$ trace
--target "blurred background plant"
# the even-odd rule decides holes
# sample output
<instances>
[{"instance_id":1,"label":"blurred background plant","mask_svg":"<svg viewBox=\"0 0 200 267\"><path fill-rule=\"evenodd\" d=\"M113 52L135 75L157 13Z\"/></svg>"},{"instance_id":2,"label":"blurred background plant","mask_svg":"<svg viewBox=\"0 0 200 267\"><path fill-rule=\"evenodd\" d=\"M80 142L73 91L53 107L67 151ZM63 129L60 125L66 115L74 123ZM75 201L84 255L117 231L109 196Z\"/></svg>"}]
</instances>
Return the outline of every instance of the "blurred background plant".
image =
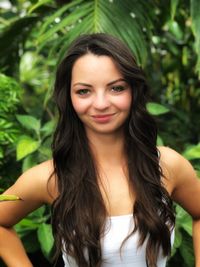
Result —
<instances>
[{"instance_id":1,"label":"blurred background plant","mask_svg":"<svg viewBox=\"0 0 200 267\"><path fill-rule=\"evenodd\" d=\"M170 146L178 151L191 161L198 174L200 174L200 144L199 140L200 126L199 112L200 96L200 0L157 0L149 1L123 0L57 0L1 0L0 5L0 127L0 190L2 191L14 182L21 172L42 161L51 158L51 147L52 134L55 127L57 114L51 96L56 66L65 53L69 44L75 37L83 33L100 32L112 33L126 42L134 53L138 62L145 70L152 89L152 102L148 104L149 111L156 117L159 129L158 144ZM24 219L15 228L20 235L31 258L36 266L51 266L50 259L53 247L53 241L50 224L50 207L42 207ZM194 267L194 258L192 248L192 233L191 218L180 207L176 205L177 220L176 237L172 255L168 263L168 267ZM0 266L4 266L2 262Z\"/></svg>"}]
</instances>

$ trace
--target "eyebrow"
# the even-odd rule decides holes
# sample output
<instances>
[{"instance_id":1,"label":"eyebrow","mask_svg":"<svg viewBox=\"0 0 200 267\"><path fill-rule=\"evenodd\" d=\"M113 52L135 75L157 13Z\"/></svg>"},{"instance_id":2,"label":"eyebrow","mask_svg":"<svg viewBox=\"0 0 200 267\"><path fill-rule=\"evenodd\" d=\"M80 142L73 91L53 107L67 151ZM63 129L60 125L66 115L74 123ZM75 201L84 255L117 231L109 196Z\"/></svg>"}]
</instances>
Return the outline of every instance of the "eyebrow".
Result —
<instances>
[{"instance_id":1,"label":"eyebrow","mask_svg":"<svg viewBox=\"0 0 200 267\"><path fill-rule=\"evenodd\" d=\"M109 86L116 83L117 82L122 81L126 82L124 78L119 78L119 79L112 81L107 84Z\"/></svg>"},{"instance_id":2,"label":"eyebrow","mask_svg":"<svg viewBox=\"0 0 200 267\"><path fill-rule=\"evenodd\" d=\"M117 82L122 81L126 82L124 78L120 78L118 79L110 82L106 85L109 86L115 84ZM73 83L73 87L77 85L80 85L88 87L92 87L92 85L90 84L79 82L74 84Z\"/></svg>"}]
</instances>

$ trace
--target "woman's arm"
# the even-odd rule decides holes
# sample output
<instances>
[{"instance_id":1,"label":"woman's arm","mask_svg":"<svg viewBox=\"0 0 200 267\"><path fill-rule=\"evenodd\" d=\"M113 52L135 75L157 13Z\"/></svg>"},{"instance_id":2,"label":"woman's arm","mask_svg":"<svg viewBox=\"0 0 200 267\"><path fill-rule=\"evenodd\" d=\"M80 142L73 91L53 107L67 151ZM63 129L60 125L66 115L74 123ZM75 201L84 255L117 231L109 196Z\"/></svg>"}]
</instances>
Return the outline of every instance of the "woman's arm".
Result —
<instances>
[{"instance_id":1,"label":"woman's arm","mask_svg":"<svg viewBox=\"0 0 200 267\"><path fill-rule=\"evenodd\" d=\"M195 266L197 267L200 267L200 221L199 219L197 220L193 220L193 242L194 246L195 260L195 264L196 262Z\"/></svg>"},{"instance_id":2,"label":"woman's arm","mask_svg":"<svg viewBox=\"0 0 200 267\"><path fill-rule=\"evenodd\" d=\"M169 179L169 182L172 186L172 199L179 204L192 216L193 220L193 238L194 248L196 267L200 267L200 179L198 179L195 171L190 163L178 153L171 149L166 147L160 147L161 155L161 161L164 167L167 171Z\"/></svg>"},{"instance_id":3,"label":"woman's arm","mask_svg":"<svg viewBox=\"0 0 200 267\"><path fill-rule=\"evenodd\" d=\"M52 203L52 202L56 196L55 182L53 176L48 184L48 180L53 171L53 167L51 161L48 161L43 163L32 168L23 174L19 178L14 185L4 192L4 194L12 194L18 196L22 200L12 201L0 202L0 256L5 263L9 267L31 267L32 265L30 261L27 256L21 241L16 234L14 230L12 230L12 226L19 222L25 216L45 203Z\"/></svg>"},{"instance_id":4,"label":"woman's arm","mask_svg":"<svg viewBox=\"0 0 200 267\"><path fill-rule=\"evenodd\" d=\"M33 266L26 253L21 241L13 229L10 228L0 227L0 256L4 262L5 262L8 267L33 267Z\"/></svg>"}]
</instances>

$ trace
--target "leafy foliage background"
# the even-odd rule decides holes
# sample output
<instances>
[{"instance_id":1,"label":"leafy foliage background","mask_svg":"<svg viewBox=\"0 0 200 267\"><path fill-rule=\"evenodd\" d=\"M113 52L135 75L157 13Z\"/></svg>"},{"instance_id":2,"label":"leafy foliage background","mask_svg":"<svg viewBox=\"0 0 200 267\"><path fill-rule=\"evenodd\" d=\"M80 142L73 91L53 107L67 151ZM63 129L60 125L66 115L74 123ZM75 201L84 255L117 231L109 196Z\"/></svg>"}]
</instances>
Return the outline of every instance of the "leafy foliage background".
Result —
<instances>
[{"instance_id":1,"label":"leafy foliage background","mask_svg":"<svg viewBox=\"0 0 200 267\"><path fill-rule=\"evenodd\" d=\"M57 114L51 96L56 66L66 52L68 46L75 37L83 33L106 32L117 36L126 42L134 53L139 64L144 67L150 84L152 88L152 102L148 104L149 111L156 116L159 128L158 144L162 144L172 147L189 159L198 173L200 173L200 144L199 140L200 126L199 112L200 100L200 0L154 0L150 1L122 0L73 0L69 1L63 0L58 1L48 0L1 0L0 5L0 133L0 190L2 191L14 182L21 172L44 160L51 158L51 143L52 133L55 127ZM50 260L53 248L53 241L50 224L50 212L49 207L42 207L21 221L16 228L23 241L28 253L36 266L51 266ZM177 220L176 229L176 237L171 257L168 263L168 267L194 267L194 259L192 247L192 230L191 219L182 208L176 205ZM39 254L39 261L34 257ZM2 262L0 266L4 266Z\"/></svg>"}]
</instances>

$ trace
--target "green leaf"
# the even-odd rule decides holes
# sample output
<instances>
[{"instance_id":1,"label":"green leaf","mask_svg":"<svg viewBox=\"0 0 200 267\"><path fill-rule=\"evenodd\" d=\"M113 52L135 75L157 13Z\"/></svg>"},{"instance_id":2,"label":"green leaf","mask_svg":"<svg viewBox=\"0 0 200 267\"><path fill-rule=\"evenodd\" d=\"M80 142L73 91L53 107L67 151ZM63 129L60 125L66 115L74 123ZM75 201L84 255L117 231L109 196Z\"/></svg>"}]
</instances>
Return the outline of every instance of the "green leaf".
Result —
<instances>
[{"instance_id":1,"label":"green leaf","mask_svg":"<svg viewBox=\"0 0 200 267\"><path fill-rule=\"evenodd\" d=\"M1 194L0 197L0 201L11 201L20 200L20 198L18 196L12 195Z\"/></svg>"},{"instance_id":2,"label":"green leaf","mask_svg":"<svg viewBox=\"0 0 200 267\"><path fill-rule=\"evenodd\" d=\"M32 116L28 115L16 115L17 119L21 124L23 126L27 129L35 130L37 133L40 129L40 124L41 126L40 120L39 120Z\"/></svg>"},{"instance_id":3,"label":"green leaf","mask_svg":"<svg viewBox=\"0 0 200 267\"><path fill-rule=\"evenodd\" d=\"M192 239L189 235L188 236L186 232L183 236L182 243L179 249L180 249L180 252L184 260L184 267L189 267L194 266L194 261L193 244Z\"/></svg>"},{"instance_id":4,"label":"green leaf","mask_svg":"<svg viewBox=\"0 0 200 267\"><path fill-rule=\"evenodd\" d=\"M174 19L176 13L177 7L179 3L179 0L171 0L170 4L171 6L171 20L175 20Z\"/></svg>"},{"instance_id":5,"label":"green leaf","mask_svg":"<svg viewBox=\"0 0 200 267\"><path fill-rule=\"evenodd\" d=\"M43 137L46 136L44 137L51 135L52 135L53 131L54 131L56 126L56 121L54 120L52 120L44 124L42 128L41 129L42 134L43 132Z\"/></svg>"},{"instance_id":6,"label":"green leaf","mask_svg":"<svg viewBox=\"0 0 200 267\"><path fill-rule=\"evenodd\" d=\"M200 78L200 7L199 0L191 0L191 12L192 24L192 28L195 39L195 46L197 55L197 59L196 70L198 73Z\"/></svg>"},{"instance_id":7,"label":"green leaf","mask_svg":"<svg viewBox=\"0 0 200 267\"><path fill-rule=\"evenodd\" d=\"M15 20L12 20L11 23L0 32L0 68L5 68L3 69L9 70L9 73L16 73L18 66L19 58L19 46L23 44L30 33L34 24L36 23L39 17L35 15L31 15L21 16L17 15Z\"/></svg>"},{"instance_id":8,"label":"green leaf","mask_svg":"<svg viewBox=\"0 0 200 267\"><path fill-rule=\"evenodd\" d=\"M17 106L19 106L21 95L22 97L22 89L20 85L12 78L0 73L0 100L1 98L0 105L0 112L1 114L5 114L13 112L15 112L17 108Z\"/></svg>"},{"instance_id":9,"label":"green leaf","mask_svg":"<svg viewBox=\"0 0 200 267\"><path fill-rule=\"evenodd\" d=\"M40 146L39 150L42 155L46 157L45 158L46 160L52 158L52 150L50 148L43 145L41 146Z\"/></svg>"},{"instance_id":10,"label":"green leaf","mask_svg":"<svg viewBox=\"0 0 200 267\"><path fill-rule=\"evenodd\" d=\"M44 87L49 86L49 74L47 70L47 66L48 64L46 62L46 67L44 67L44 59L40 54L39 56L36 52L30 51L26 51L20 58L19 70L20 74L20 81L24 84L29 84L32 88L32 86L39 89L37 89L38 92L42 91Z\"/></svg>"},{"instance_id":11,"label":"green leaf","mask_svg":"<svg viewBox=\"0 0 200 267\"><path fill-rule=\"evenodd\" d=\"M19 142L18 142L16 150L17 154L17 160L20 160L26 156L32 153L38 149L40 145L40 142L35 140L28 136L22 136Z\"/></svg>"},{"instance_id":12,"label":"green leaf","mask_svg":"<svg viewBox=\"0 0 200 267\"><path fill-rule=\"evenodd\" d=\"M13 119L12 115L7 114L6 119L5 119L1 117L0 122L0 143L1 145L5 145L7 144L16 142L17 138L19 137L20 133L19 129L17 129L17 127L16 123L13 122L14 118Z\"/></svg>"},{"instance_id":13,"label":"green leaf","mask_svg":"<svg viewBox=\"0 0 200 267\"><path fill-rule=\"evenodd\" d=\"M37 222L41 221L41 219L45 218L44 214L45 212L45 207L44 205L39 208L35 210L31 213L28 215L28 218Z\"/></svg>"},{"instance_id":14,"label":"green leaf","mask_svg":"<svg viewBox=\"0 0 200 267\"><path fill-rule=\"evenodd\" d=\"M180 206L177 204L176 205L176 217L178 221L178 222L187 215L186 211Z\"/></svg>"},{"instance_id":15,"label":"green leaf","mask_svg":"<svg viewBox=\"0 0 200 267\"><path fill-rule=\"evenodd\" d=\"M168 113L170 110L164 106L160 104L152 102L150 103L148 103L147 106L147 110L153 115L160 115Z\"/></svg>"},{"instance_id":16,"label":"green leaf","mask_svg":"<svg viewBox=\"0 0 200 267\"><path fill-rule=\"evenodd\" d=\"M182 228L191 236L192 236L192 220L190 216L188 214L188 216L184 218L184 219L181 223Z\"/></svg>"},{"instance_id":17,"label":"green leaf","mask_svg":"<svg viewBox=\"0 0 200 267\"><path fill-rule=\"evenodd\" d=\"M176 215L177 221L176 223L179 229L182 228L191 236L192 236L192 220L191 216L181 207L182 206L176 205Z\"/></svg>"},{"instance_id":18,"label":"green leaf","mask_svg":"<svg viewBox=\"0 0 200 267\"><path fill-rule=\"evenodd\" d=\"M176 253L177 249L181 246L182 240L182 234L179 228L177 227L175 227L175 238L174 243L172 248L171 257Z\"/></svg>"},{"instance_id":19,"label":"green leaf","mask_svg":"<svg viewBox=\"0 0 200 267\"><path fill-rule=\"evenodd\" d=\"M52 56L52 51L57 54L57 51L62 51L62 55L65 53L71 41L81 34L101 32L110 33L124 40L131 49L135 55L137 60L140 64L144 64L147 59L148 51L147 47L152 33L152 20L153 15L152 4L148 1L131 1L127 0L121 1L95 0L82 1L73 1L61 8L53 14L48 17L42 26L37 39L39 46L39 50L47 45L47 41L53 43L50 53ZM59 55L59 59L63 56Z\"/></svg>"},{"instance_id":20,"label":"green leaf","mask_svg":"<svg viewBox=\"0 0 200 267\"><path fill-rule=\"evenodd\" d=\"M30 231L37 230L44 221L48 219L50 215L46 216L45 214L44 216L45 210L45 206L43 206L30 213L26 218L22 219L19 223L15 225L15 229L20 236L21 237L23 237L27 235Z\"/></svg>"},{"instance_id":21,"label":"green leaf","mask_svg":"<svg viewBox=\"0 0 200 267\"><path fill-rule=\"evenodd\" d=\"M147 44L146 40L151 37L151 33L152 19L151 15L152 13L152 6L150 2L138 1L130 1L126 0L124 1L115 1L107 3L104 1L98 1L97 7L95 11L96 17L95 15L94 26L95 26L94 30L102 32L111 33L116 36L123 40L130 48L133 52L139 64L145 64L148 55L147 48ZM123 30L126 28L126 31ZM112 12L109 11L112 10Z\"/></svg>"},{"instance_id":22,"label":"green leaf","mask_svg":"<svg viewBox=\"0 0 200 267\"><path fill-rule=\"evenodd\" d=\"M175 21L169 21L168 24L169 31L174 35L177 40L182 40L184 35L184 34L179 24Z\"/></svg>"},{"instance_id":23,"label":"green leaf","mask_svg":"<svg viewBox=\"0 0 200 267\"><path fill-rule=\"evenodd\" d=\"M69 9L72 13L75 7L76 8L77 5L80 5L81 2L83 2L83 0L73 0L73 1L68 4L67 4L60 8L55 12L52 15L48 16L41 26L39 33L39 35L43 34L44 33L49 29L49 25L50 25L54 24L56 19L61 17L64 13L69 11Z\"/></svg>"},{"instance_id":24,"label":"green leaf","mask_svg":"<svg viewBox=\"0 0 200 267\"><path fill-rule=\"evenodd\" d=\"M56 24L47 31L42 34L39 38L38 41L40 43L45 41L45 42L49 39L57 32L67 26L75 25L77 21L83 17L84 17L89 13L91 9L87 9L91 7L90 3L87 3L83 4L82 8L79 8L79 5L76 9L76 12L72 12L67 16L63 18L60 22L61 23Z\"/></svg>"},{"instance_id":25,"label":"green leaf","mask_svg":"<svg viewBox=\"0 0 200 267\"><path fill-rule=\"evenodd\" d=\"M35 155L33 154L28 155L26 158L24 158L22 165L22 171L24 172L34 166L38 163Z\"/></svg>"},{"instance_id":26,"label":"green leaf","mask_svg":"<svg viewBox=\"0 0 200 267\"><path fill-rule=\"evenodd\" d=\"M30 14L34 11L41 6L45 4L50 3L53 1L51 0L40 0L34 5L32 5L28 11L29 15Z\"/></svg>"},{"instance_id":27,"label":"green leaf","mask_svg":"<svg viewBox=\"0 0 200 267\"><path fill-rule=\"evenodd\" d=\"M4 152L2 147L0 147L0 159L4 157Z\"/></svg>"},{"instance_id":28,"label":"green leaf","mask_svg":"<svg viewBox=\"0 0 200 267\"><path fill-rule=\"evenodd\" d=\"M164 144L164 143L161 137L158 135L157 138L157 145L159 146L163 146Z\"/></svg>"},{"instance_id":29,"label":"green leaf","mask_svg":"<svg viewBox=\"0 0 200 267\"><path fill-rule=\"evenodd\" d=\"M182 242L182 235L179 229L177 228L175 228L175 237L174 246L173 244L174 248L176 248L180 247L180 246Z\"/></svg>"},{"instance_id":30,"label":"green leaf","mask_svg":"<svg viewBox=\"0 0 200 267\"><path fill-rule=\"evenodd\" d=\"M23 236L27 234L29 232L33 230L35 230L39 227L39 223L38 223L27 217L28 218L23 218L17 225L16 223L16 228L15 228L20 235Z\"/></svg>"},{"instance_id":31,"label":"green leaf","mask_svg":"<svg viewBox=\"0 0 200 267\"><path fill-rule=\"evenodd\" d=\"M195 146L191 146L188 148L183 152L183 156L187 158L188 160L199 159L200 159L200 143Z\"/></svg>"},{"instance_id":32,"label":"green leaf","mask_svg":"<svg viewBox=\"0 0 200 267\"><path fill-rule=\"evenodd\" d=\"M38 238L42 251L47 259L48 258L49 258L51 252L53 247L54 242L54 238L53 238L51 225L43 223L39 226L37 233L38 237Z\"/></svg>"},{"instance_id":33,"label":"green leaf","mask_svg":"<svg viewBox=\"0 0 200 267\"><path fill-rule=\"evenodd\" d=\"M40 250L40 245L38 241L36 231L28 231L26 235L22 237L22 241L27 253L33 253Z\"/></svg>"}]
</instances>

